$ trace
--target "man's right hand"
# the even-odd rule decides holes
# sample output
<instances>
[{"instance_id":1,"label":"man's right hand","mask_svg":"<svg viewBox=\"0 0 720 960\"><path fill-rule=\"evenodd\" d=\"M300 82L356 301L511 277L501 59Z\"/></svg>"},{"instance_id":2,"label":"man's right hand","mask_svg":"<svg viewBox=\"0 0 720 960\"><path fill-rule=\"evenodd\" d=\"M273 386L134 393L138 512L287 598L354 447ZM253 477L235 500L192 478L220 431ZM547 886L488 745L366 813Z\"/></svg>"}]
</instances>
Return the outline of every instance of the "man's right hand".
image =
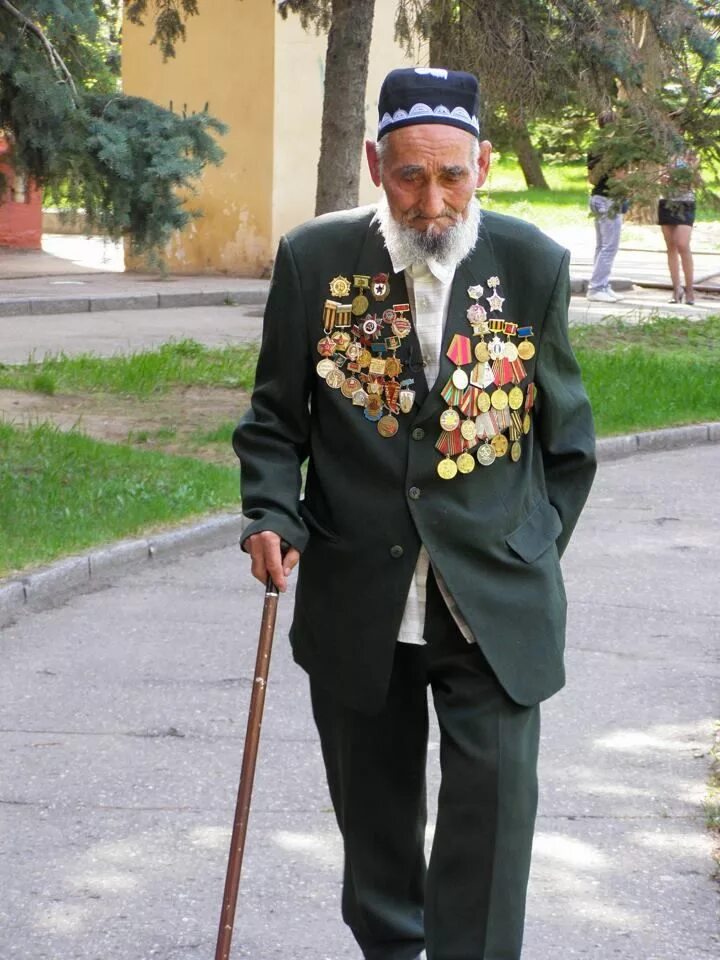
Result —
<instances>
[{"instance_id":1,"label":"man's right hand","mask_svg":"<svg viewBox=\"0 0 720 960\"><path fill-rule=\"evenodd\" d=\"M290 547L283 558L281 548L281 539L279 535L271 531L262 531L247 538L243 546L251 555L251 571L254 577L265 584L269 575L280 592L285 592L287 588L287 578L299 560L300 555L297 549Z\"/></svg>"}]
</instances>

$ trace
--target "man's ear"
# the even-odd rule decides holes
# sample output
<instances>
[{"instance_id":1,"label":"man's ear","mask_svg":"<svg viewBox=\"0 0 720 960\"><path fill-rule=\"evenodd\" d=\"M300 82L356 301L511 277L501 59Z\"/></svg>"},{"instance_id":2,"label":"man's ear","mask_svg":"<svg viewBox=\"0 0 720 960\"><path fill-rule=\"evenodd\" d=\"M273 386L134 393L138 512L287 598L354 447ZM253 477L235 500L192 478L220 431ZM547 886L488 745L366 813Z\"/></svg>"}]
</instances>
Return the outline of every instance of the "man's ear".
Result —
<instances>
[{"instance_id":1,"label":"man's ear","mask_svg":"<svg viewBox=\"0 0 720 960\"><path fill-rule=\"evenodd\" d=\"M366 154L370 175L375 186L381 186L380 164L377 152L377 144L373 141L367 140L365 144Z\"/></svg>"},{"instance_id":2,"label":"man's ear","mask_svg":"<svg viewBox=\"0 0 720 960\"><path fill-rule=\"evenodd\" d=\"M481 187L484 183L487 177L489 171L492 148L492 143L486 140L480 142L480 149L478 159L478 170L477 187Z\"/></svg>"}]
</instances>

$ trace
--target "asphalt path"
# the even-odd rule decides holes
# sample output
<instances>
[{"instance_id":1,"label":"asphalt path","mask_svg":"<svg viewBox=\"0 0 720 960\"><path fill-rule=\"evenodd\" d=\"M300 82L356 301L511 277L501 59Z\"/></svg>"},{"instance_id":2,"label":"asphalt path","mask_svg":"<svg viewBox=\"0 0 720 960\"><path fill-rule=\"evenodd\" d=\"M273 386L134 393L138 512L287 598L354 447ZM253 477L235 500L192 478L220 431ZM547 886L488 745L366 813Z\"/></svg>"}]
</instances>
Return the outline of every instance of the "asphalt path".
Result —
<instances>
[{"instance_id":1,"label":"asphalt path","mask_svg":"<svg viewBox=\"0 0 720 960\"><path fill-rule=\"evenodd\" d=\"M0 632L0 957L5 960L205 960L213 955L263 593L249 575L246 558L234 547L144 568L48 611L23 614ZM680 451L645 454L602 464L592 496L564 562L569 600L568 687L544 706L540 809L530 891L525 960L710 960L720 955L717 883L703 809L718 702L718 590L720 504L709 494L720 471L720 446L708 444ZM280 611L235 935L236 960L351 960L359 955L339 918L340 851L310 713L304 675L290 660L286 638L292 598L283 596ZM431 795L438 789L437 737L433 732L429 763Z\"/></svg>"}]
</instances>

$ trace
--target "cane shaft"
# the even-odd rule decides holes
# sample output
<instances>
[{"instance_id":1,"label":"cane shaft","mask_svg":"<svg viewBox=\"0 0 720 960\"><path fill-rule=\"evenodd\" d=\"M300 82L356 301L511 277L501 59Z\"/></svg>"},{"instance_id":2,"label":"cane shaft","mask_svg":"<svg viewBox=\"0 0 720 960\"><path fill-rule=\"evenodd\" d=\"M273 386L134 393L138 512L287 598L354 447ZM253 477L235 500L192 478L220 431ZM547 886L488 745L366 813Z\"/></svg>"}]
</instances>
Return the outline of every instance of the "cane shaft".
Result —
<instances>
[{"instance_id":1,"label":"cane shaft","mask_svg":"<svg viewBox=\"0 0 720 960\"><path fill-rule=\"evenodd\" d=\"M263 712L278 602L278 594L272 580L268 579L262 618L255 670L237 799L216 950L215 960L229 960L231 943L247 829Z\"/></svg>"}]
</instances>

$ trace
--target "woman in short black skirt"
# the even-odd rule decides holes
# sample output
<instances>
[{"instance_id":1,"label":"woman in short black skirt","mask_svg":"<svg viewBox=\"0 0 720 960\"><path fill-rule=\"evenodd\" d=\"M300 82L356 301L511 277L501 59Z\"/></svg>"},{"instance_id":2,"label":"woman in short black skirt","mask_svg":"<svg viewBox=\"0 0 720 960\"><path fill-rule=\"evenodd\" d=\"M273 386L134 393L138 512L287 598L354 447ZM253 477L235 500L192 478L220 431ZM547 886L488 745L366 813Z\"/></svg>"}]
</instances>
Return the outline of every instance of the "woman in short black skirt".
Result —
<instances>
[{"instance_id":1,"label":"woman in short black skirt","mask_svg":"<svg viewBox=\"0 0 720 960\"><path fill-rule=\"evenodd\" d=\"M696 209L695 195L692 185L696 177L697 159L688 153L676 158L668 167L662 178L669 196L660 199L658 206L658 223L661 227L666 244L669 270L673 287L672 303L683 302L694 305L693 275L693 259L690 244ZM680 264L684 275L684 288L680 283Z\"/></svg>"}]
</instances>

